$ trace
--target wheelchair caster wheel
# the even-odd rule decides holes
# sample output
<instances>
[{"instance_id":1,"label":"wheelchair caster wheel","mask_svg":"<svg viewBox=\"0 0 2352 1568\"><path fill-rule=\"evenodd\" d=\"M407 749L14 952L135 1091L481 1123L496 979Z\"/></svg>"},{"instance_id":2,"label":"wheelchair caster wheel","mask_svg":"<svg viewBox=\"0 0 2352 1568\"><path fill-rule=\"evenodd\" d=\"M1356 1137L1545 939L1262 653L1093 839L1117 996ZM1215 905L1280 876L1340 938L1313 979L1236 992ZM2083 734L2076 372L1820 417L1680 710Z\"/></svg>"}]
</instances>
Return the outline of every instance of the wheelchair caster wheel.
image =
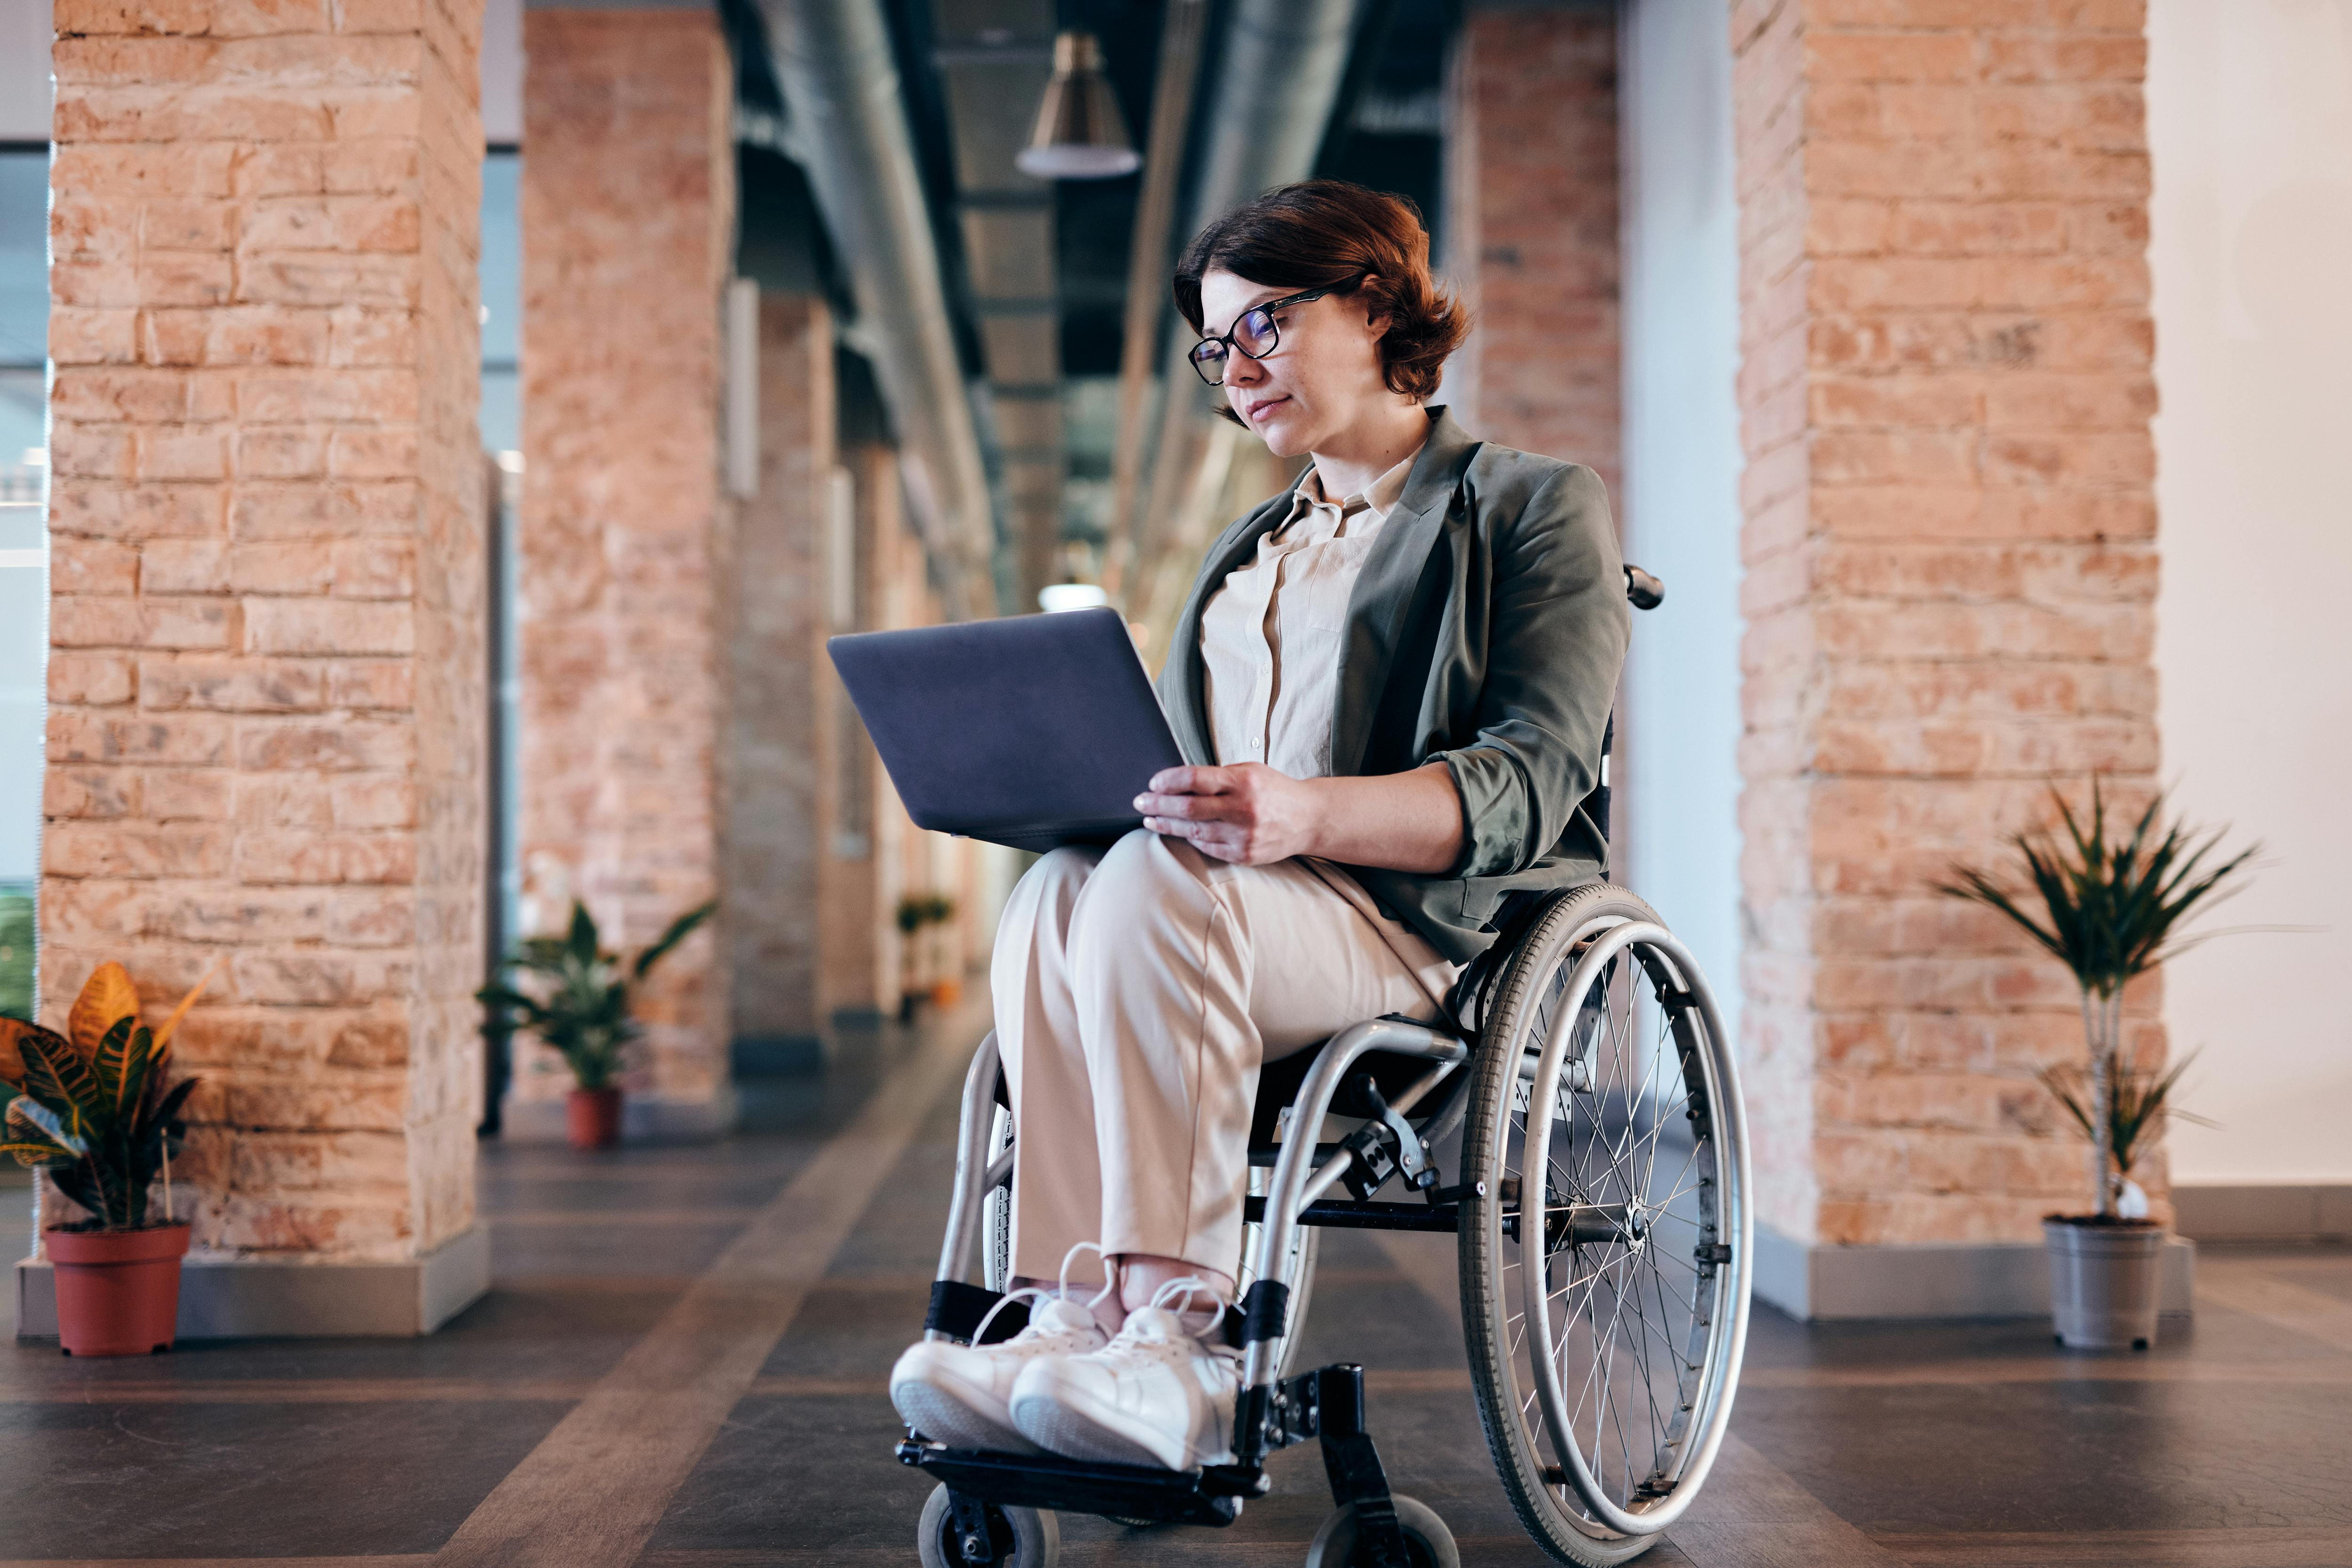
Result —
<instances>
[{"instance_id":1,"label":"wheelchair caster wheel","mask_svg":"<svg viewBox=\"0 0 2352 1568\"><path fill-rule=\"evenodd\" d=\"M1412 1568L1461 1568L1458 1552L1449 1529L1433 1510L1413 1499L1397 1494L1391 1499L1411 1557ZM1341 1506L1327 1517L1309 1545L1305 1568L1369 1568L1370 1557L1360 1553L1355 1504Z\"/></svg>"},{"instance_id":2,"label":"wheelchair caster wheel","mask_svg":"<svg viewBox=\"0 0 2352 1568\"><path fill-rule=\"evenodd\" d=\"M1058 1558L1058 1521L1054 1512L1027 1508L981 1504L986 1525L985 1539L977 1539L959 1530L949 1488L937 1486L925 1504L919 1524L918 1546L922 1568L1053 1568Z\"/></svg>"}]
</instances>

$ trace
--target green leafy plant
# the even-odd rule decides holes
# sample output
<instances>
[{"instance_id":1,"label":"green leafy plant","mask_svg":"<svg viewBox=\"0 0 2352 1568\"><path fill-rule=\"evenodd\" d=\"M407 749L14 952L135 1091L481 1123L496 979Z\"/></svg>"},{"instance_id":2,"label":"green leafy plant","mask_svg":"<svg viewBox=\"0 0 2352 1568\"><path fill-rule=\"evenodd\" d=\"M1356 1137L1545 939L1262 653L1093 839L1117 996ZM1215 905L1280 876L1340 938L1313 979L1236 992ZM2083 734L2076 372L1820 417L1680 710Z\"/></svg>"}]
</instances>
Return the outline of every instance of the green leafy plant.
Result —
<instances>
[{"instance_id":1,"label":"green leafy plant","mask_svg":"<svg viewBox=\"0 0 2352 1568\"><path fill-rule=\"evenodd\" d=\"M33 988L35 934L35 900L25 885L0 885L0 1016L29 1022L34 1016Z\"/></svg>"},{"instance_id":2,"label":"green leafy plant","mask_svg":"<svg viewBox=\"0 0 2352 1568\"><path fill-rule=\"evenodd\" d=\"M906 940L902 944L902 1016L907 1016L919 989L918 976L924 965L919 933L928 926L945 924L953 920L956 907L954 900L939 892L915 892L902 896L896 908L896 924ZM935 952L934 967L943 962Z\"/></svg>"},{"instance_id":3,"label":"green leafy plant","mask_svg":"<svg viewBox=\"0 0 2352 1568\"><path fill-rule=\"evenodd\" d=\"M2024 871L2024 888L2013 891L1985 871L1961 866L1938 890L2000 912L2065 965L2079 989L2087 1050L2086 1065L2044 1075L2044 1080L2090 1140L2098 1217L2115 1220L2116 1191L2148 1134L2172 1110L2169 1099L2187 1061L2163 1074L2126 1060L2121 1047L2121 994L2131 980L2220 931L2184 938L2179 931L2193 914L2235 891L2258 844L2223 858L2216 854L2224 830L2206 832L2163 821L2164 797L2158 795L2124 836L2111 837L2103 789L2095 777L2089 813L2081 818L2053 787L2062 833L2031 829L2008 837Z\"/></svg>"},{"instance_id":4,"label":"green leafy plant","mask_svg":"<svg viewBox=\"0 0 2352 1568\"><path fill-rule=\"evenodd\" d=\"M19 1019L0 1018L0 1079L17 1091L0 1118L0 1150L27 1167L47 1167L58 1187L91 1216L70 1229L126 1232L149 1226L151 1189L160 1173L164 1179L165 1223L170 1223L169 1159L184 1131L178 1115L198 1079L167 1083L171 1037L211 977L199 982L160 1028L152 1031L140 1022L136 990L121 964L109 963L92 973L70 1011L63 1035Z\"/></svg>"},{"instance_id":5,"label":"green leafy plant","mask_svg":"<svg viewBox=\"0 0 2352 1568\"><path fill-rule=\"evenodd\" d=\"M583 1089L610 1089L622 1067L625 1049L642 1031L630 1011L630 988L717 910L713 901L677 916L657 940L625 964L621 953L603 948L596 922L583 904L575 900L566 932L519 941L499 965L499 977L475 994L488 1016L486 1027L532 1031L562 1055ZM530 985L509 983L509 977L533 977Z\"/></svg>"},{"instance_id":6,"label":"green leafy plant","mask_svg":"<svg viewBox=\"0 0 2352 1568\"><path fill-rule=\"evenodd\" d=\"M2171 1105L2171 1093L2195 1057L2193 1052L2168 1069L2154 1068L2111 1056L2103 1066L2108 1102L2102 1121L2096 1092L2099 1073L2076 1064L2045 1069L2040 1078L2079 1130L2095 1145L2104 1143L2111 1157L2117 1184L2131 1173L2144 1147L2165 1119L2173 1118L2211 1127L2215 1122Z\"/></svg>"}]
</instances>

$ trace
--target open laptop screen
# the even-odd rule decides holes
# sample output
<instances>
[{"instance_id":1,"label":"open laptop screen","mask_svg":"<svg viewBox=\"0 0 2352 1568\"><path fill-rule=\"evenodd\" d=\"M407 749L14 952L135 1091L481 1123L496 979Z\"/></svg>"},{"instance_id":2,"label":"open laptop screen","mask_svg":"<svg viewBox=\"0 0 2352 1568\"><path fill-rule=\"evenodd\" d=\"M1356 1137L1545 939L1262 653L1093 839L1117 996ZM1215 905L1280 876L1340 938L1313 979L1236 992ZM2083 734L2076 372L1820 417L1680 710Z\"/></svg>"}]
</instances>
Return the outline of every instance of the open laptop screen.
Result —
<instances>
[{"instance_id":1,"label":"open laptop screen","mask_svg":"<svg viewBox=\"0 0 2352 1568\"><path fill-rule=\"evenodd\" d=\"M1108 843L1141 824L1131 802L1156 772L1183 761L1120 614L1109 607L834 637L827 647L908 814L922 827L1039 850L1065 843Z\"/></svg>"}]
</instances>

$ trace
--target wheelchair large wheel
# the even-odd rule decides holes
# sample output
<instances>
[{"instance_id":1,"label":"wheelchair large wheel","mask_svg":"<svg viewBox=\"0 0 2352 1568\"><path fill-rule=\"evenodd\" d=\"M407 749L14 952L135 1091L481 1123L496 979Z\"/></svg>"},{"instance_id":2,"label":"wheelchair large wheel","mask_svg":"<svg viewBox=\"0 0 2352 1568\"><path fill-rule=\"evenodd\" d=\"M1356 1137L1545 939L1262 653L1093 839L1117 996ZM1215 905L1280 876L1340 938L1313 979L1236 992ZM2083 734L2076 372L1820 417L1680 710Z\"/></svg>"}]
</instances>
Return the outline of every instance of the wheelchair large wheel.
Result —
<instances>
[{"instance_id":1,"label":"wheelchair large wheel","mask_svg":"<svg viewBox=\"0 0 2352 1568\"><path fill-rule=\"evenodd\" d=\"M1638 898L1599 884L1559 896L1538 916L1497 979L1483 1026L1464 1139L1460 1275L1469 1356L1483 1422L1499 1474L1526 1528L1557 1559L1597 1568L1638 1557L1688 1507L1712 1463L1727 1426L1745 1337L1749 1267L1748 1152L1734 1062L1710 993L1691 956Z\"/></svg>"},{"instance_id":2,"label":"wheelchair large wheel","mask_svg":"<svg viewBox=\"0 0 2352 1568\"><path fill-rule=\"evenodd\" d=\"M1005 1181L990 1189L984 1199L982 1237L982 1279L987 1289L1001 1292L1008 1289L1011 1272L1011 1196L1009 1170ZM1010 1113L1001 1105L994 1109L989 1152L992 1165L1013 1148L1015 1139Z\"/></svg>"}]
</instances>

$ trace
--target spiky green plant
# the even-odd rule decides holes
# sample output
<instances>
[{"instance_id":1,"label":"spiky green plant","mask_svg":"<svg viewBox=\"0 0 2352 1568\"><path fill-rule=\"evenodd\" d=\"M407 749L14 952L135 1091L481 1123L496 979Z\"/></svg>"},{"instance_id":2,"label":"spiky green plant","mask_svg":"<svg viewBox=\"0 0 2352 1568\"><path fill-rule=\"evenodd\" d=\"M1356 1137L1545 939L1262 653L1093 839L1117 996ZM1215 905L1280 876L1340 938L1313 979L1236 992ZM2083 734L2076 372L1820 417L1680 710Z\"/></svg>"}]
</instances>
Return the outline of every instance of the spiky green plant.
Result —
<instances>
[{"instance_id":1,"label":"spiky green plant","mask_svg":"<svg viewBox=\"0 0 2352 1568\"><path fill-rule=\"evenodd\" d=\"M2154 797L2126 837L2111 840L2103 790L2095 777L2088 818L2079 817L2057 789L2051 790L2063 834L2029 829L2008 837L2024 872L2025 888L2013 892L1990 873L1962 866L1939 891L1998 910L2066 966L2079 988L2088 1058L2078 1081L2088 1087L2079 1106L2053 1085L2089 1139L2098 1215L2112 1220L2118 1173L2128 1170L2141 1138L2166 1115L2180 1068L2148 1079L2141 1068L2125 1066L2121 1051L2121 994L2130 981L2217 932L2179 935L2189 917L2244 885L2236 879L2261 847L2258 844L2221 859L2214 854L2226 829L2206 832L2163 821L2164 796ZM2117 1134L2127 1123L2130 1136L2118 1147ZM2118 1120L2127 1092L2132 1113Z\"/></svg>"},{"instance_id":2,"label":"spiky green plant","mask_svg":"<svg viewBox=\"0 0 2352 1568\"><path fill-rule=\"evenodd\" d=\"M161 1028L151 1030L140 1021L136 991L121 965L109 963L93 973L69 1013L63 1035L16 1018L0 1018L0 1079L18 1092L0 1117L0 1151L27 1167L47 1167L57 1187L91 1216L78 1227L110 1232L140 1229L150 1223L151 1190L183 1134L179 1114L197 1079L166 1083L172 1035L206 983L200 981Z\"/></svg>"},{"instance_id":3,"label":"spiky green plant","mask_svg":"<svg viewBox=\"0 0 2352 1568\"><path fill-rule=\"evenodd\" d=\"M643 1031L630 1013L630 988L717 910L713 901L678 916L655 942L625 965L621 953L602 948L597 924L584 905L575 900L565 933L525 938L516 943L499 967L499 977L476 994L488 1015L488 1027L529 1030L561 1053L583 1089L608 1089L622 1068L625 1048ZM540 983L529 989L508 981L515 974L535 976Z\"/></svg>"},{"instance_id":4,"label":"spiky green plant","mask_svg":"<svg viewBox=\"0 0 2352 1568\"><path fill-rule=\"evenodd\" d=\"M2104 1121L2097 1106L2095 1086L2100 1075L2079 1064L2048 1068L2039 1076L2083 1134L2095 1145L2104 1142L2113 1161L2115 1178L2129 1177L2144 1147L2165 1120L2172 1118L2210 1127L2216 1123L2171 1104L2172 1092L2194 1058L2195 1052L2167 1068L2149 1068L2112 1056L2104 1065L2104 1076L2109 1090Z\"/></svg>"}]
</instances>

